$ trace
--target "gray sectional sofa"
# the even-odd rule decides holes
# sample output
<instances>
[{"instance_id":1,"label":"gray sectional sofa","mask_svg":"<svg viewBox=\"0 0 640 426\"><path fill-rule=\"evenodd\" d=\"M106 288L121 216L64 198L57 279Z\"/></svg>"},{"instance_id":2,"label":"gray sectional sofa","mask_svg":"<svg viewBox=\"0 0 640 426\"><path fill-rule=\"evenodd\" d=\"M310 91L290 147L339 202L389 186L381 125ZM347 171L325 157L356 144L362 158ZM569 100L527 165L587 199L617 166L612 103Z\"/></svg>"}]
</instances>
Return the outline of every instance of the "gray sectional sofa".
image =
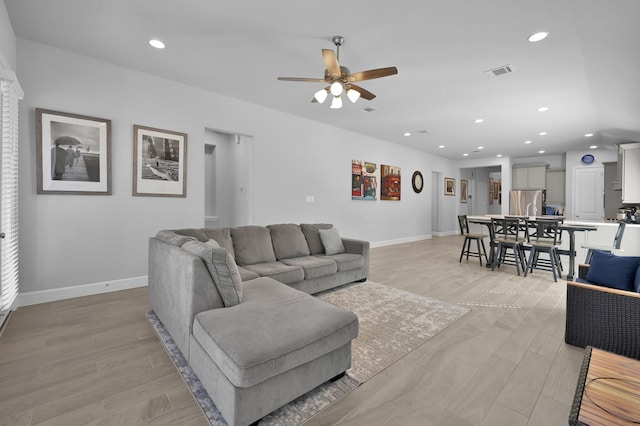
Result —
<instances>
[{"instance_id":1,"label":"gray sectional sofa","mask_svg":"<svg viewBox=\"0 0 640 426\"><path fill-rule=\"evenodd\" d=\"M185 229L159 232L149 240L149 295L151 308L166 328L230 426L252 424L271 412L348 369L351 363L351 342L358 334L358 320L355 314L322 301L310 295L331 288L367 278L369 267L369 244L365 241L341 238L334 228L327 224L281 224L277 225L225 228Z\"/></svg>"}]
</instances>

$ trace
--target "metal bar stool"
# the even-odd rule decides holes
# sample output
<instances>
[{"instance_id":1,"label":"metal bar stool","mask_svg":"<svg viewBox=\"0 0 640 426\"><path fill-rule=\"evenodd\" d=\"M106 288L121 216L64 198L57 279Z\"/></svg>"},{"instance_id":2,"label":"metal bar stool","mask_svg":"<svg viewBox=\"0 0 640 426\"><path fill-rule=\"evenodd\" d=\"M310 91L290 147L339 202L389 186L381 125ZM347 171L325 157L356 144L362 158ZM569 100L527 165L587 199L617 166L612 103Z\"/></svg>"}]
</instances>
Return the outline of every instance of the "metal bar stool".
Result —
<instances>
[{"instance_id":1,"label":"metal bar stool","mask_svg":"<svg viewBox=\"0 0 640 426\"><path fill-rule=\"evenodd\" d=\"M611 253L615 250L619 250L620 248L626 225L627 222L621 221L616 232L612 246L600 245L582 245L582 248L588 249L585 263L590 265L594 250L595 251L601 251L607 253Z\"/></svg>"},{"instance_id":2,"label":"metal bar stool","mask_svg":"<svg viewBox=\"0 0 640 426\"><path fill-rule=\"evenodd\" d=\"M504 219L491 218L496 246L496 254L492 266L492 271L502 264L510 264L515 266L518 275L520 275L520 269L525 270L526 266L526 256L524 252L523 245L526 241L527 228L523 228L523 219L519 217L505 216Z\"/></svg>"},{"instance_id":3,"label":"metal bar stool","mask_svg":"<svg viewBox=\"0 0 640 426\"><path fill-rule=\"evenodd\" d=\"M467 261L470 256L479 258L480 264L482 267L482 254L488 263L488 259L484 242L484 238L488 235L482 234L470 233L467 215L458 215L458 220L461 232L461 234L465 237L459 260L460 263L465 253ZM471 251L471 242L476 241L477 251Z\"/></svg>"},{"instance_id":4,"label":"metal bar stool","mask_svg":"<svg viewBox=\"0 0 640 426\"><path fill-rule=\"evenodd\" d=\"M559 233L558 228L559 224L559 220L555 219L539 219L535 220L526 220L528 232L527 237L527 245L530 249L530 253L524 275L527 276L528 272L536 269L552 271L555 283L562 270L558 250ZM548 259L540 258L541 253L548 253Z\"/></svg>"}]
</instances>

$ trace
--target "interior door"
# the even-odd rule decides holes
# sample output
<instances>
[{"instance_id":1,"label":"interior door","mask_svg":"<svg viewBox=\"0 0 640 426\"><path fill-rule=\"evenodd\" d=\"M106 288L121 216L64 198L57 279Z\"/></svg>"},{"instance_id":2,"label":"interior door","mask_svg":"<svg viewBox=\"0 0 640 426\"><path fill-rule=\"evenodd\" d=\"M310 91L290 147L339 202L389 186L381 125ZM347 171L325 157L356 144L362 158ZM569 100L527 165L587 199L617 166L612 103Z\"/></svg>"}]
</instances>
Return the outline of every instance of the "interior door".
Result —
<instances>
[{"instance_id":1,"label":"interior door","mask_svg":"<svg viewBox=\"0 0 640 426\"><path fill-rule=\"evenodd\" d=\"M594 167L578 167L574 168L573 177L573 210L575 219L582 220L602 220L604 217L604 166L596 166Z\"/></svg>"}]
</instances>

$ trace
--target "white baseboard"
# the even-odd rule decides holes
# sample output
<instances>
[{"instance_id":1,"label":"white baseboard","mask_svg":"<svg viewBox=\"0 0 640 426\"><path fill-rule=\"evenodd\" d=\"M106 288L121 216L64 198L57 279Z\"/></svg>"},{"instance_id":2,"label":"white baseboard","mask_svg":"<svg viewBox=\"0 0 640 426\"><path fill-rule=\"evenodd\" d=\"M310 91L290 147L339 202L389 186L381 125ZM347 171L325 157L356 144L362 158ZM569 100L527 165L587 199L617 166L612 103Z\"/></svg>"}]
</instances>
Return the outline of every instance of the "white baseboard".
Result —
<instances>
[{"instance_id":1,"label":"white baseboard","mask_svg":"<svg viewBox=\"0 0 640 426\"><path fill-rule=\"evenodd\" d=\"M459 234L459 231L448 231L444 232L434 232L433 235L436 236L441 237L454 235Z\"/></svg>"},{"instance_id":2,"label":"white baseboard","mask_svg":"<svg viewBox=\"0 0 640 426\"><path fill-rule=\"evenodd\" d=\"M17 299L17 307L25 306L55 301L79 297L99 294L128 289L146 286L148 282L148 276L143 276L131 278L93 283L47 290L19 293Z\"/></svg>"},{"instance_id":3,"label":"white baseboard","mask_svg":"<svg viewBox=\"0 0 640 426\"><path fill-rule=\"evenodd\" d=\"M400 244L418 241L430 239L432 238L432 235L422 235L420 236L416 236L405 238L393 240L381 241L371 243L370 246L371 248Z\"/></svg>"}]
</instances>

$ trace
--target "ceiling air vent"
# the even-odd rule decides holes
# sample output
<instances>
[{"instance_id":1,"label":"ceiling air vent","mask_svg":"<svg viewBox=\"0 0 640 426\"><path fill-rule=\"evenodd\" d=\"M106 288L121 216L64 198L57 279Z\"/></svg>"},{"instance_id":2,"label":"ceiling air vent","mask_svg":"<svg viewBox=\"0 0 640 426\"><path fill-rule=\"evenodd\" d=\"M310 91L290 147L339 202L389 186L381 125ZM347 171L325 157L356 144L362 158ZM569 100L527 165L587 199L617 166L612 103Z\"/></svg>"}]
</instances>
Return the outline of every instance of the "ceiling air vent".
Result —
<instances>
[{"instance_id":1,"label":"ceiling air vent","mask_svg":"<svg viewBox=\"0 0 640 426\"><path fill-rule=\"evenodd\" d=\"M513 67L510 65L505 65L500 67L486 71L484 73L491 77L495 77L499 76L513 72Z\"/></svg>"},{"instance_id":2,"label":"ceiling air vent","mask_svg":"<svg viewBox=\"0 0 640 426\"><path fill-rule=\"evenodd\" d=\"M372 106L368 106L366 107L361 109L362 111L367 112L369 113L377 110L378 109Z\"/></svg>"}]
</instances>

